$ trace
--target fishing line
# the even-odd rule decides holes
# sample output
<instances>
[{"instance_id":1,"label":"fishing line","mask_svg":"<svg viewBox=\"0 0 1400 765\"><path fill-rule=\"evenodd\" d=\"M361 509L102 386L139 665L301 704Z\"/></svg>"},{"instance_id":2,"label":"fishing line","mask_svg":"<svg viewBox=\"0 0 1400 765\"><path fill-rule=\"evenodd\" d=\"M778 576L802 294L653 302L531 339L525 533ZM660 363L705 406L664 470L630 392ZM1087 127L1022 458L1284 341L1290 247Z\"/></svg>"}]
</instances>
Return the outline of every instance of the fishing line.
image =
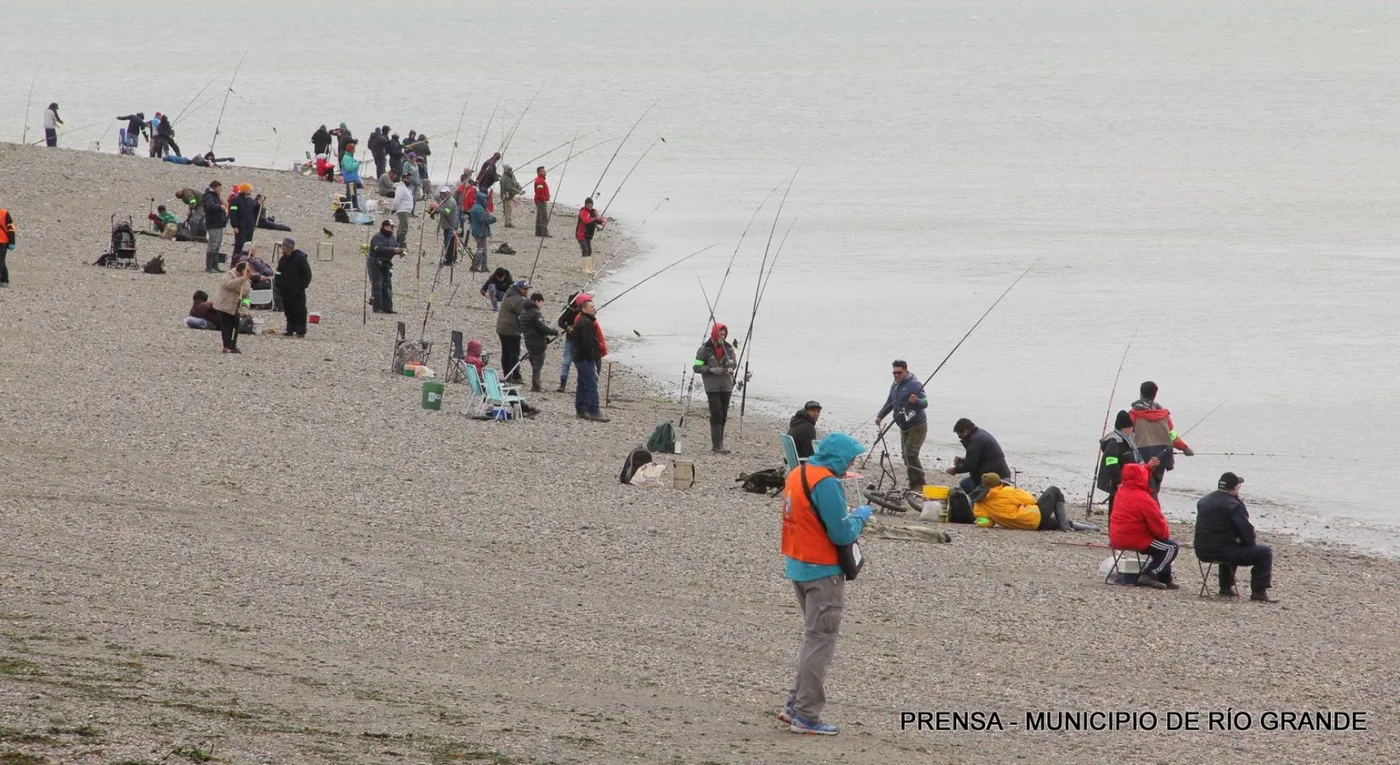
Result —
<instances>
[{"instance_id":1,"label":"fishing line","mask_svg":"<svg viewBox=\"0 0 1400 765\"><path fill-rule=\"evenodd\" d=\"M606 165L595 186L595 190L592 196L597 196L601 187L602 182L616 157L632 134L649 112L659 103L660 98L647 108L624 136L621 142Z\"/></svg>"}]
</instances>

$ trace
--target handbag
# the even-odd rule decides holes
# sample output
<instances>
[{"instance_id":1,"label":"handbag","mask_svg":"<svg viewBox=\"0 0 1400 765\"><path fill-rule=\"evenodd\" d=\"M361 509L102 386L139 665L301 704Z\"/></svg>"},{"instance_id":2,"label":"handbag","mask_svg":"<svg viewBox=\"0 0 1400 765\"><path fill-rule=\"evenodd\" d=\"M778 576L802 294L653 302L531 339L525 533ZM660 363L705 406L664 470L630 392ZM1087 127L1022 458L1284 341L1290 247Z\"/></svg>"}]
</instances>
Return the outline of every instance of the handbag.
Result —
<instances>
[{"instance_id":1,"label":"handbag","mask_svg":"<svg viewBox=\"0 0 1400 765\"><path fill-rule=\"evenodd\" d=\"M839 565L847 581L855 580L865 561L857 540L849 544L835 545ZM812 499L811 488L806 471L807 465L803 464L799 469L804 494L813 513L817 518L830 540L829 529Z\"/></svg>"}]
</instances>

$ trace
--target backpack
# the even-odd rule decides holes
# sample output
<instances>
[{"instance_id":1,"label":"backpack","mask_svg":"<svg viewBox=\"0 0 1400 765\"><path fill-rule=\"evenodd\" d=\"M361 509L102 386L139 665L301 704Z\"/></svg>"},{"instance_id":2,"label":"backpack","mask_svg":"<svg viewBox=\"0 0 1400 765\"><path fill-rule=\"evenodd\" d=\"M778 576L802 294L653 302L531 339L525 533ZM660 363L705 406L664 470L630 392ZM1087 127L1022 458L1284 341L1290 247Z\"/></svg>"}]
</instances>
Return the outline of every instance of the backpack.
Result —
<instances>
[{"instance_id":1,"label":"backpack","mask_svg":"<svg viewBox=\"0 0 1400 765\"><path fill-rule=\"evenodd\" d=\"M786 472L784 468L770 468L747 474L741 474L735 482L742 482L741 488L747 492L759 494L766 494L771 491L780 493L786 486Z\"/></svg>"},{"instance_id":2,"label":"backpack","mask_svg":"<svg viewBox=\"0 0 1400 765\"><path fill-rule=\"evenodd\" d=\"M653 462L652 455L648 450L639 447L631 452L625 461L620 474L620 482L623 484L630 484L633 476L640 468Z\"/></svg>"},{"instance_id":3,"label":"backpack","mask_svg":"<svg viewBox=\"0 0 1400 765\"><path fill-rule=\"evenodd\" d=\"M165 274L163 256L158 255L146 263L143 268L144 273L151 274Z\"/></svg>"},{"instance_id":4,"label":"backpack","mask_svg":"<svg viewBox=\"0 0 1400 765\"><path fill-rule=\"evenodd\" d=\"M674 428L670 420L657 425L646 443L646 448L654 453L675 453L675 446L676 436Z\"/></svg>"},{"instance_id":5,"label":"backpack","mask_svg":"<svg viewBox=\"0 0 1400 765\"><path fill-rule=\"evenodd\" d=\"M955 487L949 490L947 519L947 523L971 524L975 523L975 516L971 500L966 493L959 488Z\"/></svg>"}]
</instances>

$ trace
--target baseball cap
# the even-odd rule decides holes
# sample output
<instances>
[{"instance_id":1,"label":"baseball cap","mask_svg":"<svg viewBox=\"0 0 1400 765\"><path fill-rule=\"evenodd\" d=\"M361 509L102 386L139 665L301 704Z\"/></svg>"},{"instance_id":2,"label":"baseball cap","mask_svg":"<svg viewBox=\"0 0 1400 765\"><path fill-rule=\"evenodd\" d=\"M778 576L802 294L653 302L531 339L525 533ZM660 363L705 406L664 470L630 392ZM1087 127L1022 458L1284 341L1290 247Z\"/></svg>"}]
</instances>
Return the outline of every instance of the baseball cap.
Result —
<instances>
[{"instance_id":1,"label":"baseball cap","mask_svg":"<svg viewBox=\"0 0 1400 765\"><path fill-rule=\"evenodd\" d=\"M1226 472L1221 475L1218 484L1218 488L1224 490L1232 489L1243 483L1244 479L1232 472Z\"/></svg>"},{"instance_id":2,"label":"baseball cap","mask_svg":"<svg viewBox=\"0 0 1400 765\"><path fill-rule=\"evenodd\" d=\"M822 408L821 404L814 400L810 400L803 406L804 410L809 410L814 409L821 410Z\"/></svg>"}]
</instances>

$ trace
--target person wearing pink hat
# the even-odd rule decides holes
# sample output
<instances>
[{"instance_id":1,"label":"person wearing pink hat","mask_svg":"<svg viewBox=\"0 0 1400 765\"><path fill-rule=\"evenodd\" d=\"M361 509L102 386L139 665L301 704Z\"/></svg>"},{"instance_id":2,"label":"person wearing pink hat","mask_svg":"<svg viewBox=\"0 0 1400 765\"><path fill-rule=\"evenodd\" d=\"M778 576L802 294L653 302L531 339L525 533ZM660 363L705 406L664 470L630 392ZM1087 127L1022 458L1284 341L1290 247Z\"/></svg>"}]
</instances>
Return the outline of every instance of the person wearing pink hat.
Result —
<instances>
[{"instance_id":1,"label":"person wearing pink hat","mask_svg":"<svg viewBox=\"0 0 1400 765\"><path fill-rule=\"evenodd\" d=\"M584 304L592 301L593 296L585 292L577 292L570 296L568 304L557 321L559 328L564 331L564 345L562 351L562 357L560 375L560 382L557 392L561 393L566 391L571 364L573 363L573 343L568 331L578 319L581 309Z\"/></svg>"}]
</instances>

